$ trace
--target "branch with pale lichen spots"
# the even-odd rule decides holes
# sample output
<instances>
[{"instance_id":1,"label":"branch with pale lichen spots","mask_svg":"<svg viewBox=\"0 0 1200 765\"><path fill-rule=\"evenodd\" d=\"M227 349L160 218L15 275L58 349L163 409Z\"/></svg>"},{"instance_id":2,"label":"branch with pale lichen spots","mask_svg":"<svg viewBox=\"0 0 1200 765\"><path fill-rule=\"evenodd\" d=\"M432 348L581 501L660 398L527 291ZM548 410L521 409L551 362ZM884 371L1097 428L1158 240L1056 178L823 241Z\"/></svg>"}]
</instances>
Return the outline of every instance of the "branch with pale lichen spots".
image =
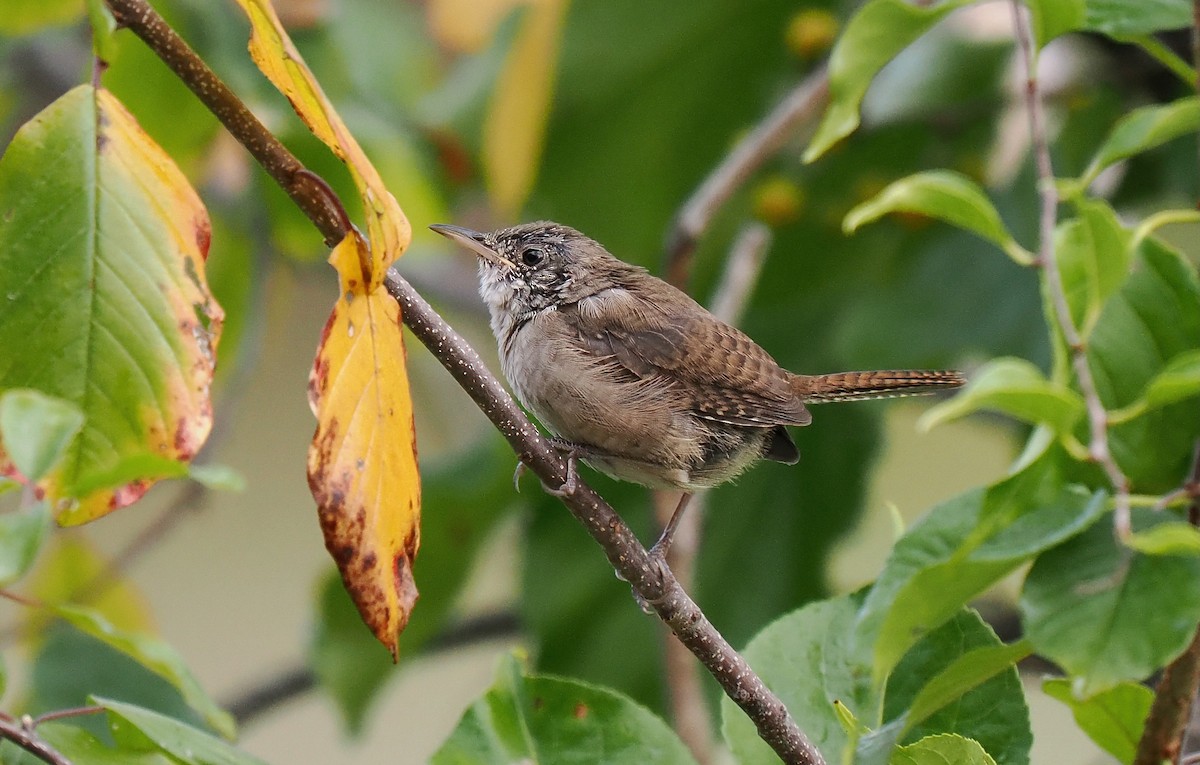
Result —
<instances>
[{"instance_id":1,"label":"branch with pale lichen spots","mask_svg":"<svg viewBox=\"0 0 1200 765\"><path fill-rule=\"evenodd\" d=\"M615 510L581 479L562 501L603 550L618 574L628 582L641 601L649 605L710 672L730 698L753 720L761 736L785 762L812 765L825 761L792 719L785 706L711 624L665 565L656 564ZM294 157L144 0L106 0L118 23L138 35L204 103L281 186L321 232L327 244L335 244L348 232L346 218L334 194ZM566 462L534 426L470 347L394 269L385 278L385 287L400 304L404 323L446 368L512 446L521 461L548 486L564 486L569 474Z\"/></svg>"}]
</instances>

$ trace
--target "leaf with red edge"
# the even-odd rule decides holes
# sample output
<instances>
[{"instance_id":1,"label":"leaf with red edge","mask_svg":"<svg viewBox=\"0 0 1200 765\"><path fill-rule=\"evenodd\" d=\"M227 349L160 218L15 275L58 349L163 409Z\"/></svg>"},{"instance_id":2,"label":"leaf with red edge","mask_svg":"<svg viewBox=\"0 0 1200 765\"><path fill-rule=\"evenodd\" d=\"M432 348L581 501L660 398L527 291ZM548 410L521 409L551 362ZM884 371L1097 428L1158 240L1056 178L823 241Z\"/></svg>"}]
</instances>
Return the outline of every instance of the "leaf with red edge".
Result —
<instances>
[{"instance_id":1,"label":"leaf with red edge","mask_svg":"<svg viewBox=\"0 0 1200 765\"><path fill-rule=\"evenodd\" d=\"M411 567L420 542L420 493L410 392L406 374L398 305L381 286L368 293L357 275L367 243L354 231L333 250L329 261L338 270L342 293L327 324L310 379L310 402L319 423L308 457L308 475L327 546L362 617L380 641L396 656L399 635L418 596Z\"/></svg>"},{"instance_id":2,"label":"leaf with red edge","mask_svg":"<svg viewBox=\"0 0 1200 765\"><path fill-rule=\"evenodd\" d=\"M0 392L25 387L68 402L84 414L84 424L56 467L36 484L53 505L63 525L91 520L137 500L155 480L174 471L162 466L189 461L206 441L212 422L210 390L223 313L208 289L203 271L211 234L206 210L180 171L109 92L81 85L57 100L20 129L0 161L0 347ZM117 470L118 466L136 464L135 457L152 459L153 470ZM15 475L11 461L0 451L0 474Z\"/></svg>"}]
</instances>

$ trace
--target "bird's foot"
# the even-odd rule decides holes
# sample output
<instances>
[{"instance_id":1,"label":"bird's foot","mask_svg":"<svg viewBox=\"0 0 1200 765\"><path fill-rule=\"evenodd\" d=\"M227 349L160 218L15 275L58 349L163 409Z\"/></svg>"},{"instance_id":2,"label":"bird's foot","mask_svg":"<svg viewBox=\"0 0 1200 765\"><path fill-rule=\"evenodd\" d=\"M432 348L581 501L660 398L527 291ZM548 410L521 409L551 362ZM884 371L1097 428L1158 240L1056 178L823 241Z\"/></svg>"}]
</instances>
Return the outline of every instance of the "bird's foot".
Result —
<instances>
[{"instance_id":1,"label":"bird's foot","mask_svg":"<svg viewBox=\"0 0 1200 765\"><path fill-rule=\"evenodd\" d=\"M660 560L665 564L675 532L681 519L692 496L692 492L684 492L681 496L671 517L657 540L648 552L652 559Z\"/></svg>"},{"instance_id":2,"label":"bird's foot","mask_svg":"<svg viewBox=\"0 0 1200 765\"><path fill-rule=\"evenodd\" d=\"M561 498L573 496L579 489L578 459L583 447L557 437L550 438L551 444L566 461L566 479L559 487L550 487L543 482L543 490L550 495Z\"/></svg>"},{"instance_id":3,"label":"bird's foot","mask_svg":"<svg viewBox=\"0 0 1200 765\"><path fill-rule=\"evenodd\" d=\"M567 461L567 478L559 487L551 487L542 482L543 490L550 495L558 497L571 496L578 490L578 481L577 464L579 456L583 452L583 447L558 437L549 437L550 445ZM524 461L518 461L513 476L513 483L516 491L520 491L519 481L529 469Z\"/></svg>"}]
</instances>

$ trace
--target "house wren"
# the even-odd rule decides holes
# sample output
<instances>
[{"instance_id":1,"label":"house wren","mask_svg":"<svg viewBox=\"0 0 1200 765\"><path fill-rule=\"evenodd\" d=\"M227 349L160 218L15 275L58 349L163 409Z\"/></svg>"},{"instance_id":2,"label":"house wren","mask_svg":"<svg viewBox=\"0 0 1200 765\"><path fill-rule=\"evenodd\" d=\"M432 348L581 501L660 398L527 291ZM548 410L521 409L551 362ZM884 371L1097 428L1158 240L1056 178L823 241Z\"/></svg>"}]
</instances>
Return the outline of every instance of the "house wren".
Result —
<instances>
[{"instance_id":1,"label":"house wren","mask_svg":"<svg viewBox=\"0 0 1200 765\"><path fill-rule=\"evenodd\" d=\"M457 226L437 224L429 227L474 252L479 258L480 294L488 307L504 373L519 400L582 461L613 477L657 488L675 488L690 492L731 480L759 458L794 464L800 455L785 426L807 426L812 418L805 404L921 394L963 385L962 375L952 371L878 371L799 376L786 370L743 332L719 320L682 292L639 267L622 262L594 240L567 226L542 221L481 233Z\"/></svg>"}]
</instances>

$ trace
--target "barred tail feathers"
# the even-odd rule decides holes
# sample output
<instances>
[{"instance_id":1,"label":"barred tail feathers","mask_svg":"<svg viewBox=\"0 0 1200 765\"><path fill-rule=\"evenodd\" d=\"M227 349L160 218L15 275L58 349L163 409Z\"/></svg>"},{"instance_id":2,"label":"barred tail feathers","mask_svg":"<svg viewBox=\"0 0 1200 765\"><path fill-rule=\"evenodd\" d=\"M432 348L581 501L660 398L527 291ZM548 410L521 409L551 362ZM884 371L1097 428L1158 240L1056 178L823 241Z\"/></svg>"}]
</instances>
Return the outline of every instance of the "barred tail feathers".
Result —
<instances>
[{"instance_id":1,"label":"barred tail feathers","mask_svg":"<svg viewBox=\"0 0 1200 765\"><path fill-rule=\"evenodd\" d=\"M792 380L793 387L805 403L819 403L876 399L929 394L960 387L966 382L964 376L958 371L883 370L877 371L834 373L822 375L795 375Z\"/></svg>"}]
</instances>

